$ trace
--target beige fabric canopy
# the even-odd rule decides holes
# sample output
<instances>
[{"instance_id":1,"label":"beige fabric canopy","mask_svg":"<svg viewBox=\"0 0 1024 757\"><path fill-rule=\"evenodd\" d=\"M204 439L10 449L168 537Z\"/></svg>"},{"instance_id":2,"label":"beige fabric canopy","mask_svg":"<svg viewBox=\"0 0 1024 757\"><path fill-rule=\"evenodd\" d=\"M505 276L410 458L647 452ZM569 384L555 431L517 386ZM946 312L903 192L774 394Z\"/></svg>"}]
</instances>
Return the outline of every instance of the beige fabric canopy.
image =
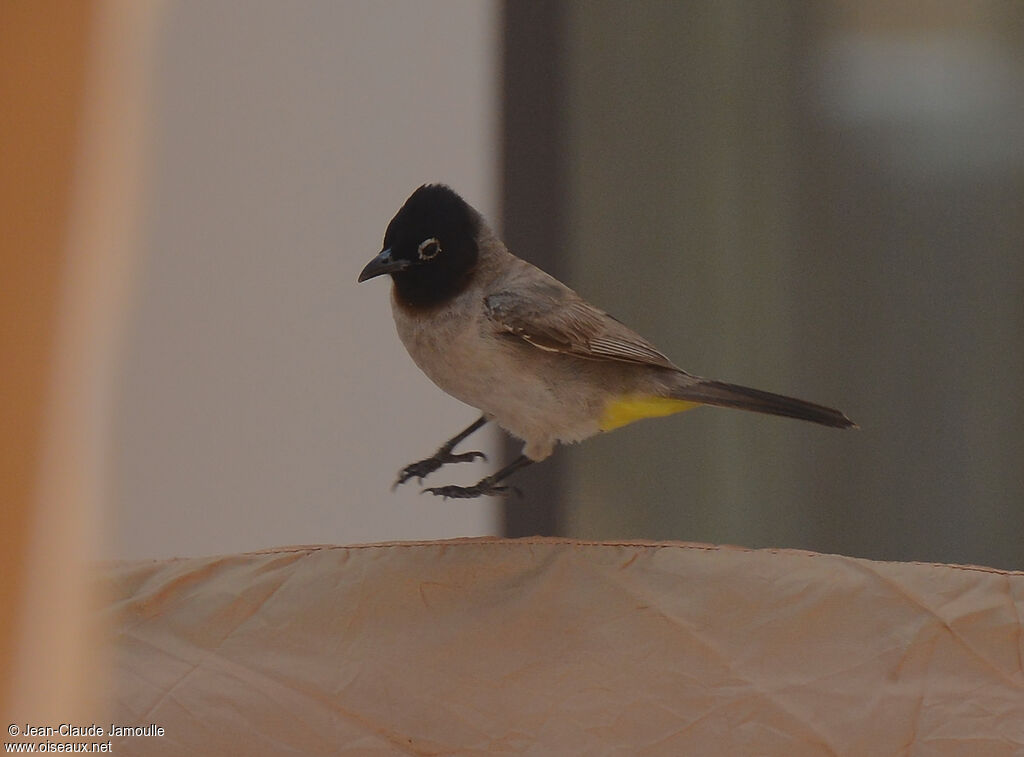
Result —
<instances>
[{"instance_id":1,"label":"beige fabric canopy","mask_svg":"<svg viewBox=\"0 0 1024 757\"><path fill-rule=\"evenodd\" d=\"M105 613L112 626L116 693L114 723L162 726L165 735L113 738L116 754L403 754L898 755L1024 755L1024 574L961 566L888 563L786 550L752 550L677 543L593 543L534 538L284 548L260 553L106 566L102 578L114 594Z\"/></svg>"}]
</instances>

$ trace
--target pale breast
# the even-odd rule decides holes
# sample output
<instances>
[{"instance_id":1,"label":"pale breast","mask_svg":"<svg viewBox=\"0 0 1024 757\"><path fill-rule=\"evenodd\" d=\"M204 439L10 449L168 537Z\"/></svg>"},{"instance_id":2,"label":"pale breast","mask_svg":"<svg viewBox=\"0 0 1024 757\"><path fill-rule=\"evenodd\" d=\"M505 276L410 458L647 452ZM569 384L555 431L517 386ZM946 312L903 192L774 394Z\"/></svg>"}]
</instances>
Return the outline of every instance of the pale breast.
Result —
<instances>
[{"instance_id":1,"label":"pale breast","mask_svg":"<svg viewBox=\"0 0 1024 757\"><path fill-rule=\"evenodd\" d=\"M479 317L462 294L450 305L428 311L411 311L393 299L393 313L399 337L417 366L445 392L468 404L484 409L483 403L488 399L486 389L500 369L496 364L498 356L488 356L480 332Z\"/></svg>"},{"instance_id":2,"label":"pale breast","mask_svg":"<svg viewBox=\"0 0 1024 757\"><path fill-rule=\"evenodd\" d=\"M417 366L443 391L490 416L507 431L533 445L535 456L558 441L573 442L586 438L598 432L597 418L603 405L604 391L574 369L574 359L545 352L507 335L496 333L493 324L486 318L481 297L466 293L443 308L427 311L411 311L392 298L393 312L399 337Z\"/></svg>"}]
</instances>

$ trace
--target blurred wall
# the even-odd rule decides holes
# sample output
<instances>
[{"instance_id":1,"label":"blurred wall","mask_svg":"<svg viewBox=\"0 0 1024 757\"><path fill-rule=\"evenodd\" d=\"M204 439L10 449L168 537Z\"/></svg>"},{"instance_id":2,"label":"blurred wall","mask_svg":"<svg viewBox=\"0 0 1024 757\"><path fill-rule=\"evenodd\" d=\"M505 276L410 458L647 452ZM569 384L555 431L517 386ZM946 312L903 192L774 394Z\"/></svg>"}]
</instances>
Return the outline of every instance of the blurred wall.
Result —
<instances>
[{"instance_id":1,"label":"blurred wall","mask_svg":"<svg viewBox=\"0 0 1024 757\"><path fill-rule=\"evenodd\" d=\"M296 3L180 0L166 5L154 74L154 131L144 233L144 255L117 412L119 506L110 551L115 556L161 556L228 552L295 543L344 543L493 533L497 527L494 501L448 502L420 496L415 482L394 493L388 490L399 468L426 455L476 417L476 412L443 395L412 365L393 330L386 279L356 285L359 269L379 250L386 224L407 196L424 181L447 181L493 219L497 210L497 4L472 0L364 2L319 0ZM472 482L487 471L478 463L445 474L447 482ZM495 439L484 430L474 446L495 453Z\"/></svg>"},{"instance_id":2,"label":"blurred wall","mask_svg":"<svg viewBox=\"0 0 1024 757\"><path fill-rule=\"evenodd\" d=\"M505 504L507 532L680 539L827 550L878 558L962 561L1020 568L1024 527L1020 378L1024 366L1022 258L1022 10L1007 3L791 2L773 4L560 2L497 3L269 3L170 3L156 68L156 146L146 230L147 254L118 412L120 517L114 555L220 552L307 541L349 542L495 531L495 502L440 502L386 489L401 465L424 456L474 417L473 411L443 396L413 367L393 333L384 280L355 286L358 269L378 250L384 226L410 191L422 181L447 180L497 223L516 252L561 276L587 297L650 337L684 369L840 407L863 426L844 434L792 421L710 409L643 423L568 449L519 478L528 496ZM466 467L445 480L472 481L483 471ZM504 38L503 90L497 86L499 39ZM504 190L501 225L497 184L499 154Z\"/></svg>"},{"instance_id":3,"label":"blurred wall","mask_svg":"<svg viewBox=\"0 0 1024 757\"><path fill-rule=\"evenodd\" d=\"M564 491L561 532L594 538L665 538L816 549L884 559L944 560L1024 568L1024 403L1020 400L1024 348L1024 6L1015 3L803 2L760 4L716 2L681 3L567 2L559 68L565 83L563 154L568 233L565 276L582 294L648 336L684 368L694 373L801 397L844 409L863 429L845 433L785 420L708 408L633 426L560 453Z\"/></svg>"}]
</instances>

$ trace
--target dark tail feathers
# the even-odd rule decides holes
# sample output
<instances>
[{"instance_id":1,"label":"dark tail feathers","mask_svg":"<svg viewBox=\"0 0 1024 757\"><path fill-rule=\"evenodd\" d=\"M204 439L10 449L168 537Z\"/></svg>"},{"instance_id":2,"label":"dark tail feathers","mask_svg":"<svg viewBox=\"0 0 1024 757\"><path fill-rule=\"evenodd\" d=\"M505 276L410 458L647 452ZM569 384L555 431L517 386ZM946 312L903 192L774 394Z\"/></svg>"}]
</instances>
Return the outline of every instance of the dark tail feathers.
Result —
<instances>
[{"instance_id":1,"label":"dark tail feathers","mask_svg":"<svg viewBox=\"0 0 1024 757\"><path fill-rule=\"evenodd\" d=\"M746 410L809 421L836 428L857 428L856 424L840 411L798 399L750 388L707 379L699 379L697 383L681 386L672 393L672 398L698 402L710 405Z\"/></svg>"}]
</instances>

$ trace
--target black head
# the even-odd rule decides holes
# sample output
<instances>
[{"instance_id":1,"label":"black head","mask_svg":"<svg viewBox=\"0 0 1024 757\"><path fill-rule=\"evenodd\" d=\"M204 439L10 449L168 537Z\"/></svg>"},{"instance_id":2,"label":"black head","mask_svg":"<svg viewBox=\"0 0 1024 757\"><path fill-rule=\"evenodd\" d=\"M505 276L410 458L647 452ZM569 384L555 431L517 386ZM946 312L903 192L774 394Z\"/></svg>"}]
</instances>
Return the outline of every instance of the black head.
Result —
<instances>
[{"instance_id":1,"label":"black head","mask_svg":"<svg viewBox=\"0 0 1024 757\"><path fill-rule=\"evenodd\" d=\"M388 225L384 238L383 251L364 268L359 277L360 282L384 274L392 275L399 300L408 306L427 307L441 304L457 294L466 286L478 259L477 235L479 231L479 215L447 185L422 185L412 194Z\"/></svg>"}]
</instances>

